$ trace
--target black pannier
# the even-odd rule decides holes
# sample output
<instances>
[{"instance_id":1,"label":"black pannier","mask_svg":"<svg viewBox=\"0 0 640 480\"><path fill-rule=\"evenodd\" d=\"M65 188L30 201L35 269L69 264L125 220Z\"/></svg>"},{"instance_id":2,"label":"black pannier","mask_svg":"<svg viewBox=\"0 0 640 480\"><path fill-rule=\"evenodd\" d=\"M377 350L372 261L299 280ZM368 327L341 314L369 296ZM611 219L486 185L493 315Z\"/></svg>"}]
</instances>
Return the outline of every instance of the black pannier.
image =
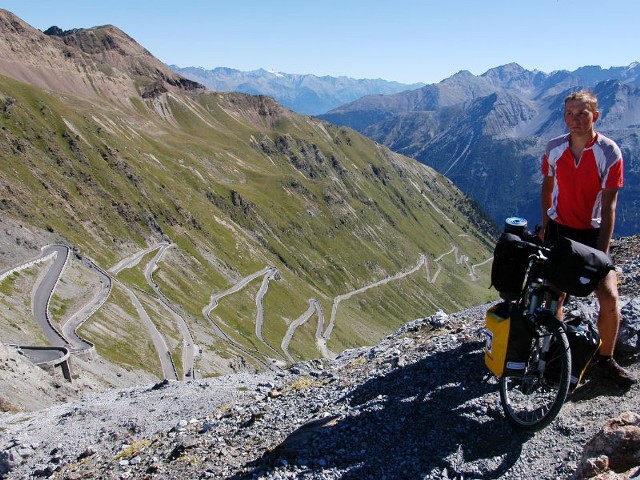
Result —
<instances>
[{"instance_id":1,"label":"black pannier","mask_svg":"<svg viewBox=\"0 0 640 480\"><path fill-rule=\"evenodd\" d=\"M587 296L594 291L599 281L605 277L614 266L609 256L601 251L576 241L561 236L551 248L543 267L543 272L546 278L561 290L571 295L579 297Z\"/></svg>"},{"instance_id":2,"label":"black pannier","mask_svg":"<svg viewBox=\"0 0 640 480\"><path fill-rule=\"evenodd\" d=\"M565 325L571 351L571 385L573 389L579 384L590 363L600 348L601 342L600 336L598 332L591 324L586 322L582 323L581 318L578 317L574 319L569 319L565 321Z\"/></svg>"},{"instance_id":3,"label":"black pannier","mask_svg":"<svg viewBox=\"0 0 640 480\"><path fill-rule=\"evenodd\" d=\"M583 322L580 317L566 319L564 323L571 353L571 364L570 387L571 391L574 391L580 383L588 367L600 348L601 342L598 331L588 322ZM545 374L547 378L552 379L558 375L559 367L559 360L558 351L560 346L555 342L550 345L549 357Z\"/></svg>"},{"instance_id":4,"label":"black pannier","mask_svg":"<svg viewBox=\"0 0 640 480\"><path fill-rule=\"evenodd\" d=\"M523 288L524 279L528 265L529 259L531 252L529 247L521 243L521 238L517 235L511 233L503 232L499 238L494 251L493 261L491 273L491 284L499 293L501 298L507 301L517 300L520 296Z\"/></svg>"},{"instance_id":5,"label":"black pannier","mask_svg":"<svg viewBox=\"0 0 640 480\"><path fill-rule=\"evenodd\" d=\"M513 374L524 374L530 354L535 331L531 322L516 308L511 308L511 322L505 364L505 373Z\"/></svg>"}]
</instances>

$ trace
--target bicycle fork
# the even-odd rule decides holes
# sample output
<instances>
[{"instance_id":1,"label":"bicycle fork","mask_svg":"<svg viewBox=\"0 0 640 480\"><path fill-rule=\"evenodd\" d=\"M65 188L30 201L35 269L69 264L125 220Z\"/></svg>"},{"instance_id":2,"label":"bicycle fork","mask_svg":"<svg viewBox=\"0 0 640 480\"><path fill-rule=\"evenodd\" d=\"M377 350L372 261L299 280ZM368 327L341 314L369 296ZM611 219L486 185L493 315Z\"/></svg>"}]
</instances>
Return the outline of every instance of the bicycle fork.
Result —
<instances>
[{"instance_id":1,"label":"bicycle fork","mask_svg":"<svg viewBox=\"0 0 640 480\"><path fill-rule=\"evenodd\" d=\"M543 281L538 281L531 284L532 291L530 297L530 302L528 314L532 324L537 324L535 317L542 314L551 314L556 311L558 304L558 299L556 295L552 295L550 299L547 299L547 307L540 306L544 298L545 286ZM537 371L539 378L543 377L546 370L548 353L551 347L552 335L543 335L542 344L541 348L537 348Z\"/></svg>"}]
</instances>

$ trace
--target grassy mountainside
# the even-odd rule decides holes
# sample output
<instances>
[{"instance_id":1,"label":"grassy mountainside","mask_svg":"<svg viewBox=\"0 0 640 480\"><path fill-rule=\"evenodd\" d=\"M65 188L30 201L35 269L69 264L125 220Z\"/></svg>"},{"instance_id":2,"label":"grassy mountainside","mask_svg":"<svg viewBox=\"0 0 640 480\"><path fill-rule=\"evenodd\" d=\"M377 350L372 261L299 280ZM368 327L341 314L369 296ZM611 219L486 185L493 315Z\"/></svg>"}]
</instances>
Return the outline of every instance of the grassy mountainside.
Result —
<instances>
[{"instance_id":1,"label":"grassy mountainside","mask_svg":"<svg viewBox=\"0 0 640 480\"><path fill-rule=\"evenodd\" d=\"M257 359L288 360L281 343L287 329L309 309L311 298L321 306L292 335L287 351L294 360L321 356L316 336L323 331L330 352L373 342L405 322L441 310L452 311L493 298L488 279L491 225L475 206L444 177L410 159L394 153L351 130L292 113L269 98L239 94L218 94L201 90L158 89L153 95L132 95L117 102L103 102L38 88L2 75L0 79L0 215L25 226L2 240L21 255L3 256L0 270L37 253L37 238L55 238L77 251L75 284L85 287L83 295L71 286L54 296L58 315L54 320L62 323L85 302L99 281L77 259L87 256L106 271L133 254L169 241L152 277L161 295L147 283L143 273L158 251L150 249L135 266L116 272L110 297L80 329L80 334L96 344L97 352L117 365L159 373L158 361L128 291L133 291L166 341L180 377L185 375L180 360L184 342L175 317L184 318L200 351L195 365L202 376L240 369L265 368ZM43 265L34 266L3 282L6 294L0 302L2 343L24 343L33 335L29 310L6 307L29 304L24 299ZM264 276L257 276L244 287L221 298L208 318L202 313L214 294L228 291L241 280L269 266L278 269L261 302L264 313L263 331L257 332L258 293ZM328 328L336 298L335 326ZM218 326L232 342L222 340Z\"/></svg>"}]
</instances>

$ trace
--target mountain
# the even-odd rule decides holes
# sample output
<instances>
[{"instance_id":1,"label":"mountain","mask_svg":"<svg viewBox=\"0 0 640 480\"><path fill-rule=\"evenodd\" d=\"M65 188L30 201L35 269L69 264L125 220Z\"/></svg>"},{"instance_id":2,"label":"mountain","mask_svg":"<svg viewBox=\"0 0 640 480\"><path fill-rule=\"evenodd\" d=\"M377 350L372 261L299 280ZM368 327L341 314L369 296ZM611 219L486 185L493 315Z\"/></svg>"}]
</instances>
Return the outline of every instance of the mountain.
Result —
<instances>
[{"instance_id":1,"label":"mountain","mask_svg":"<svg viewBox=\"0 0 640 480\"><path fill-rule=\"evenodd\" d=\"M494 68L479 76L463 71L437 84L428 85L416 90L383 97L366 97L319 116L337 125L349 126L384 144L393 150L416 159L444 174L485 209L496 223L501 224L506 216L523 215L533 225L540 220L539 193L541 178L539 171L541 158L547 140L564 132L562 109L564 97L578 88L591 88L598 96L602 117L596 125L598 130L616 140L622 149L625 160L625 186L620 192L615 233L624 236L640 232L640 211L637 207L640 196L640 144L638 136L640 121L640 65L635 63L628 66L605 69L598 67L583 67L572 72L560 71L549 73L527 70L514 63Z\"/></svg>"},{"instance_id":2,"label":"mountain","mask_svg":"<svg viewBox=\"0 0 640 480\"><path fill-rule=\"evenodd\" d=\"M284 106L301 114L318 115L364 96L390 94L422 87L425 84L407 84L379 79L355 79L343 76L337 77L281 73L263 70L245 71L221 67L210 70L199 67L179 67L171 64L170 68L184 77L202 84L215 91L222 92L241 92L250 94L271 96Z\"/></svg>"},{"instance_id":3,"label":"mountain","mask_svg":"<svg viewBox=\"0 0 640 480\"><path fill-rule=\"evenodd\" d=\"M0 307L0 341L6 345L38 346L50 343L33 319L31 292L40 293L46 286L40 280L58 264L63 246L49 254L41 248L50 243L68 247L68 258L47 307L50 315L44 321L63 333L74 329L89 343L63 342L72 352L71 370L74 388L134 384L136 379L206 377L230 372L275 369L300 359L331 358L346 348L372 344L405 322L440 311L450 312L496 298L488 279L493 223L444 176L355 132L288 110L268 96L212 92L170 70L115 26L40 32L5 10L0 12Z\"/></svg>"}]
</instances>

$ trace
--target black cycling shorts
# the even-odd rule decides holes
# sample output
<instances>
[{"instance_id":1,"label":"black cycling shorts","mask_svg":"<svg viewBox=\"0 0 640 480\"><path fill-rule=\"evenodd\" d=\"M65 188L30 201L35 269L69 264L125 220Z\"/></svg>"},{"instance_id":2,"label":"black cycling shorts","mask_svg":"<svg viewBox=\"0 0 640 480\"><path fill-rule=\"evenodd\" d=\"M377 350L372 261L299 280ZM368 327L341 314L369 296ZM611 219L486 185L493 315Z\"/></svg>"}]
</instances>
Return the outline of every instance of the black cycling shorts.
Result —
<instances>
[{"instance_id":1,"label":"black cycling shorts","mask_svg":"<svg viewBox=\"0 0 640 480\"><path fill-rule=\"evenodd\" d=\"M577 229L560 224L549 218L545 231L544 244L548 246L552 245L556 242L558 238L565 237L574 240L597 249L597 240L600 232L600 228L581 229Z\"/></svg>"}]
</instances>

